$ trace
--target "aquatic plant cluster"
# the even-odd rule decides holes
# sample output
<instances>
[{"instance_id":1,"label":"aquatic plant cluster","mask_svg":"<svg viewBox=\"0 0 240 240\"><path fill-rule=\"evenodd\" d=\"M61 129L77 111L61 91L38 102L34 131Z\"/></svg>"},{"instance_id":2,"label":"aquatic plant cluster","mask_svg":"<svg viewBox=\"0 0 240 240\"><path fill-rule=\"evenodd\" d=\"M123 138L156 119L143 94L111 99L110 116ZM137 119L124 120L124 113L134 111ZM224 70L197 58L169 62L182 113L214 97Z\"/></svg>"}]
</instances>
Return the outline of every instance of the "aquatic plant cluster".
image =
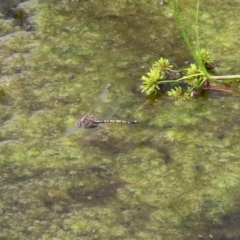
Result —
<instances>
[{"instance_id":1,"label":"aquatic plant cluster","mask_svg":"<svg viewBox=\"0 0 240 240\"><path fill-rule=\"evenodd\" d=\"M204 90L205 86L209 84L209 79L201 70L196 64L191 64L187 69L183 70L175 70L168 59L160 58L161 59L153 64L147 77L145 76L142 77L142 81L141 90L148 95L154 94L155 95L162 93L161 85L170 83L174 84L174 87L167 91L167 95L175 99L189 99L190 97L198 95ZM202 48L200 54L202 63L206 66L211 66L213 63L212 57L210 51ZM176 83L183 83L182 85L176 86ZM170 77L172 79L167 79L166 77Z\"/></svg>"},{"instance_id":2,"label":"aquatic plant cluster","mask_svg":"<svg viewBox=\"0 0 240 240\"><path fill-rule=\"evenodd\" d=\"M214 76L210 74L209 70L213 70L214 64L211 51L204 48L200 49L199 38L199 25L198 27L199 10L200 0L197 1L196 20L196 26L195 30L196 34L196 44L195 49L192 45L182 23L179 12L178 3L176 0L172 0L174 8L174 11L176 22L180 30L182 36L188 49L191 53L196 63L192 63L188 68L179 70L173 68L168 59L160 58L160 60L154 63L151 68L149 73L147 73L148 77L144 76L142 78L142 83L141 87L142 92L148 95L158 95L163 92L161 86L164 84L172 84L173 86L167 91L167 95L175 99L180 100L184 100L201 95L205 90L214 90L224 92L233 93L232 91L225 89L211 87L212 82L219 82L219 80L228 80L232 81L235 80L239 81L240 75ZM180 74L169 78L169 74L166 73L178 73Z\"/></svg>"}]
</instances>

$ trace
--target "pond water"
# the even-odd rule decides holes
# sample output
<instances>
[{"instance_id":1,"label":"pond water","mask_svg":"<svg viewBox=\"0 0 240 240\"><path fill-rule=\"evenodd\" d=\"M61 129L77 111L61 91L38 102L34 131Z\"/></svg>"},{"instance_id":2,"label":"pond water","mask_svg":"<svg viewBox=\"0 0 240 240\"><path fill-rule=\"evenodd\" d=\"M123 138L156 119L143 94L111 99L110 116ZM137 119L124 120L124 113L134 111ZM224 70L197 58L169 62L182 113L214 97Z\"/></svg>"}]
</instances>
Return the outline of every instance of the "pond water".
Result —
<instances>
[{"instance_id":1,"label":"pond water","mask_svg":"<svg viewBox=\"0 0 240 240\"><path fill-rule=\"evenodd\" d=\"M153 104L149 103L139 89L141 76L145 75L152 63L162 57L167 57L180 66L192 59L176 26L171 1L137 0L81 0L77 1L61 0L1 1L0 6L0 113L0 200L0 239L87 239L135 240L142 239L183 239L239 239L240 159L239 134L240 130L239 97L234 95L210 93L203 98L175 102L164 96ZM216 73L221 74L239 73L239 33L238 19L240 3L236 1L222 1L210 0L200 4L200 40L202 45L212 50L216 61ZM94 114L95 118L131 119L140 122L137 126L115 123L92 129L74 129L75 120L88 114ZM187 32L193 36L196 6L196 1L190 0L180 2L180 10Z\"/></svg>"}]
</instances>

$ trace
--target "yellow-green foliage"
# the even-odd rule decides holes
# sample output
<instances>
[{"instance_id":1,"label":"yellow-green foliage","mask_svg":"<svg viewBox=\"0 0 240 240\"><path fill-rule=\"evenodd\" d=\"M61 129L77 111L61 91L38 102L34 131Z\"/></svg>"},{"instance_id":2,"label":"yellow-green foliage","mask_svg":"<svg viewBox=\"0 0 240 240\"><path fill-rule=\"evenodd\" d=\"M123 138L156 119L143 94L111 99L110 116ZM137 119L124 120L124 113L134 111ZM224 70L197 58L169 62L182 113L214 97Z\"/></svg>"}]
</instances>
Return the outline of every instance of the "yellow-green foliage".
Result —
<instances>
[{"instance_id":1,"label":"yellow-green foliage","mask_svg":"<svg viewBox=\"0 0 240 240\"><path fill-rule=\"evenodd\" d=\"M153 64L151 70L150 68L150 72L147 73L148 77L144 76L142 76L142 82L143 80L141 87L140 87L142 91L143 92L147 95L151 95L152 94L156 95L156 94L160 93L161 90L160 85L163 78L164 80L165 75L165 71L170 70L172 69L172 65L171 65L169 60L164 58L160 58L159 60L154 63Z\"/></svg>"},{"instance_id":2,"label":"yellow-green foliage","mask_svg":"<svg viewBox=\"0 0 240 240\"><path fill-rule=\"evenodd\" d=\"M184 91L180 86L176 86L178 87L173 88L167 92L168 96L169 96L176 100L185 100L189 99L190 96L188 92L184 92Z\"/></svg>"},{"instance_id":3,"label":"yellow-green foliage","mask_svg":"<svg viewBox=\"0 0 240 240\"><path fill-rule=\"evenodd\" d=\"M215 63L214 62L212 55L212 52L210 50L206 49L205 50L204 48L200 50L200 54L202 62L204 65L209 64Z\"/></svg>"},{"instance_id":4,"label":"yellow-green foliage","mask_svg":"<svg viewBox=\"0 0 240 240\"><path fill-rule=\"evenodd\" d=\"M162 70L169 70L173 68L173 67L168 59L162 58L162 57L152 65L152 68L154 68Z\"/></svg>"},{"instance_id":5,"label":"yellow-green foliage","mask_svg":"<svg viewBox=\"0 0 240 240\"><path fill-rule=\"evenodd\" d=\"M159 69L151 69L149 73L147 73L148 77L144 76L142 78L143 82L140 88L143 90L141 91L147 94L147 95L154 94L158 94L160 92L160 88L161 80L162 80L164 76L164 72Z\"/></svg>"},{"instance_id":6,"label":"yellow-green foliage","mask_svg":"<svg viewBox=\"0 0 240 240\"><path fill-rule=\"evenodd\" d=\"M185 100L190 98L192 92L200 92L204 88L204 84L208 77L202 71L200 67L195 64L191 64L185 71L179 70L174 70L173 67L168 59L161 58L153 64L151 69L149 73L147 73L148 77L144 76L142 78L142 83L141 87L140 87L145 94L148 95L154 94L155 95L161 92L161 88L160 85L164 83L176 83L180 82L186 85L187 90L186 92L179 86L169 90L167 93L172 98L180 100ZM202 48L200 53L202 60L203 64L212 64L213 62L212 56L210 51ZM165 79L167 73L174 73L174 74L178 73L179 77L178 79ZM180 72L182 72L186 75L180 78Z\"/></svg>"}]
</instances>

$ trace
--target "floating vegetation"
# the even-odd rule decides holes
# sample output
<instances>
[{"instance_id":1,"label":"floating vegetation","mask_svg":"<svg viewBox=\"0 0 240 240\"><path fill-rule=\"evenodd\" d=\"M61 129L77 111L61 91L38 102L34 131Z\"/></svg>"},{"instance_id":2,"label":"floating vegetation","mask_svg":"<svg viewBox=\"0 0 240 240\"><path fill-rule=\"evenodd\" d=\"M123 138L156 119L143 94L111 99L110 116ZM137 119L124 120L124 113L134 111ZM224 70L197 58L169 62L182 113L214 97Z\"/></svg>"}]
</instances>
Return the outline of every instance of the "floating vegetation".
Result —
<instances>
[{"instance_id":1,"label":"floating vegetation","mask_svg":"<svg viewBox=\"0 0 240 240\"><path fill-rule=\"evenodd\" d=\"M240 75L214 76L210 74L210 70L214 69L214 62L211 51L207 49L199 47L198 21L199 11L199 0L197 1L196 22L196 44L195 51L186 33L180 18L179 15L178 4L176 0L172 0L173 3L176 21L184 40L196 63L192 63L185 69L174 69L172 65L169 60L161 57L160 60L152 64L152 66L147 74L149 76L142 76L142 84L140 87L143 93L147 95L159 95L166 92L168 96L169 96L176 100L186 100L191 98L197 96L201 95L204 91L208 90L212 90L230 93L235 93L232 91L227 89L211 87L212 82L233 81L240 80ZM168 91L163 91L161 87L165 84L170 85Z\"/></svg>"},{"instance_id":2,"label":"floating vegetation","mask_svg":"<svg viewBox=\"0 0 240 240\"><path fill-rule=\"evenodd\" d=\"M152 1L67 1L40 1L36 11L36 32L30 34L13 24L11 29L3 29L1 41L1 85L6 95L0 103L1 117L0 144L1 204L0 239L120 239L176 239L180 240L197 239L200 234L205 239L209 239L210 233L217 239L222 239L227 236L232 239L238 239L239 187L240 176L239 159L240 152L239 143L239 103L235 98L221 99L210 99L207 104L200 99L194 102L177 102L173 105L166 99L152 107L139 99L129 79L137 77L139 73L137 66L154 57L161 44L163 50L169 37L176 41L173 23L156 9ZM64 134L67 127L74 124L76 117L90 113L96 105L95 116L102 117L111 115L115 120L122 116L128 118L133 115L142 122L136 128L118 126L88 130L83 135L81 130L75 135L68 136ZM168 80L176 80L187 75L187 69L177 71L173 62L162 59L152 67L163 75L159 93L170 91L169 87L183 98L188 95L186 82L162 83L163 79ZM238 9L232 4L232 11L228 10L229 4L222 1L220 5L206 3L205 11L213 14L214 23L218 23L217 15L221 15L221 30L216 38L224 37L230 22L236 23ZM98 99L99 88L110 83L112 86L110 94L106 86ZM188 1L187 17L192 13L192 1ZM203 71L195 61L191 71ZM232 24L231 34L239 32L237 24ZM232 54L232 59L237 57L237 44ZM180 45L169 49L169 56L176 50ZM168 11L170 0L162 7ZM150 47L150 53L143 57L144 51ZM212 33L209 43L213 44L214 38ZM158 39L159 35L166 35L164 39ZM13 31L13 35L4 35ZM107 102L106 107L100 105Z\"/></svg>"}]
</instances>

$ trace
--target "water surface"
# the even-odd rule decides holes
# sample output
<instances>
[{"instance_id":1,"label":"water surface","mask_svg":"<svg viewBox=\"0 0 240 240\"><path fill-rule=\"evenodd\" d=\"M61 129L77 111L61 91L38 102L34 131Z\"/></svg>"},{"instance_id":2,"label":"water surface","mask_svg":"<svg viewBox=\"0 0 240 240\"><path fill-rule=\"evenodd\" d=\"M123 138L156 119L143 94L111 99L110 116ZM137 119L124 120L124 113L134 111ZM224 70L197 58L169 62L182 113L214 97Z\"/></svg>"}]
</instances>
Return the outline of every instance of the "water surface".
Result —
<instances>
[{"instance_id":1,"label":"water surface","mask_svg":"<svg viewBox=\"0 0 240 240\"><path fill-rule=\"evenodd\" d=\"M205 97L182 102L175 102L163 96L152 106L139 90L141 76L147 72L152 63L162 56L167 57L180 66L192 59L180 35L173 17L173 8L168 0L163 6L157 1L112 1L108 0L94 1L26 1L18 5L20 1L2 1L11 5L1 8L0 48L1 64L0 85L2 89L0 96L0 138L1 190L0 213L1 239L151 239L198 239L200 234L204 239L239 239L239 182L240 174L239 157L240 153L239 142L239 97L221 94L210 93ZM235 1L220 3L214 0L201 3L200 20L201 44L214 52L218 74L228 74L239 73L238 41L240 37L237 23L239 3ZM64 134L74 126L77 119L94 111L96 116L139 120L139 126L131 128L127 125L109 124L106 128L90 129L89 134L80 130L74 134ZM180 9L188 33L193 37L195 16L195 1L181 1ZM112 85L107 92L102 91L108 84ZM21 15L15 13L18 7L23 10ZM16 10L8 12L8 8Z\"/></svg>"}]
</instances>

